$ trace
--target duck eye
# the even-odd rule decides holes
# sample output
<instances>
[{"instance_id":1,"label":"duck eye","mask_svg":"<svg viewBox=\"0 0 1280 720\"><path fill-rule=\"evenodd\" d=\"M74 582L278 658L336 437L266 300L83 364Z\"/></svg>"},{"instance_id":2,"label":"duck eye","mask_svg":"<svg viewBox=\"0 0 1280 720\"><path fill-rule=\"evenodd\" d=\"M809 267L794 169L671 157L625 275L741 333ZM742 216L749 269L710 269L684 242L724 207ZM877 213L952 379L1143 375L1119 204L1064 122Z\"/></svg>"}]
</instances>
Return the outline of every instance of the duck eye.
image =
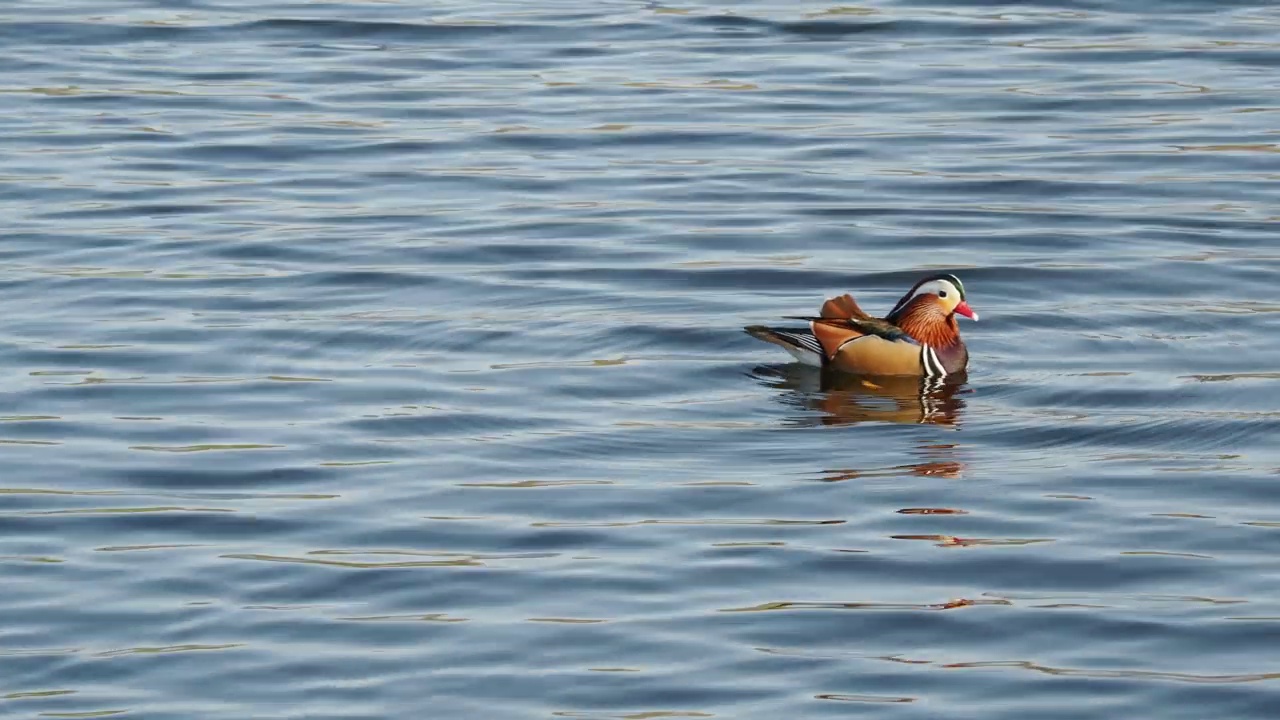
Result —
<instances>
[{"instance_id":1,"label":"duck eye","mask_svg":"<svg viewBox=\"0 0 1280 720\"><path fill-rule=\"evenodd\" d=\"M947 295L947 291L943 290L939 291L938 296L941 298L946 298L948 294Z\"/></svg>"}]
</instances>

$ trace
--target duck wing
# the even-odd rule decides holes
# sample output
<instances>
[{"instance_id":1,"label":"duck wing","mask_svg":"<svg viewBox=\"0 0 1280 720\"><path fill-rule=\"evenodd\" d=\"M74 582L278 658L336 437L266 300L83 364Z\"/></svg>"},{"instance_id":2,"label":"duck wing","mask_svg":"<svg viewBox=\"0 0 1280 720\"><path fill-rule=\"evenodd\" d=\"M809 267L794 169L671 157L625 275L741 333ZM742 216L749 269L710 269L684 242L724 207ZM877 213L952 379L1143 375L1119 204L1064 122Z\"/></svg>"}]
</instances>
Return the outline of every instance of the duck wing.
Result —
<instances>
[{"instance_id":1,"label":"duck wing","mask_svg":"<svg viewBox=\"0 0 1280 720\"><path fill-rule=\"evenodd\" d=\"M864 337L872 337L891 342L902 342L919 346L918 342L900 327L884 319L865 316L861 317L790 317L786 319L803 320L810 324L815 335L820 337L826 335L839 339L843 342Z\"/></svg>"},{"instance_id":2,"label":"duck wing","mask_svg":"<svg viewBox=\"0 0 1280 720\"><path fill-rule=\"evenodd\" d=\"M825 301L820 312L821 318L842 319L873 319L870 315L861 309L854 298L849 293L841 296L830 298Z\"/></svg>"}]
</instances>

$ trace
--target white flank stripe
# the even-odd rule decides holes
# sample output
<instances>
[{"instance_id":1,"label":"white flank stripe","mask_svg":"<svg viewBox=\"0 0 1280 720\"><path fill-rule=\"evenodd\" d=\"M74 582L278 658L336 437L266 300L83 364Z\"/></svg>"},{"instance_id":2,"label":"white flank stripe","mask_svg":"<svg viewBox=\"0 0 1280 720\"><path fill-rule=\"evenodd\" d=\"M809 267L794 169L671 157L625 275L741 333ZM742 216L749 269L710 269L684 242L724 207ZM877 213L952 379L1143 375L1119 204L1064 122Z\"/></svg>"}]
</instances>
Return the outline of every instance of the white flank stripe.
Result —
<instances>
[{"instance_id":1,"label":"white flank stripe","mask_svg":"<svg viewBox=\"0 0 1280 720\"><path fill-rule=\"evenodd\" d=\"M921 360L925 370L925 374L929 377L945 378L947 374L935 351L929 345L923 345L921 353Z\"/></svg>"},{"instance_id":2,"label":"white flank stripe","mask_svg":"<svg viewBox=\"0 0 1280 720\"><path fill-rule=\"evenodd\" d=\"M944 367L934 349L930 347L928 351L937 371L937 376L941 378L946 378L947 373Z\"/></svg>"}]
</instances>

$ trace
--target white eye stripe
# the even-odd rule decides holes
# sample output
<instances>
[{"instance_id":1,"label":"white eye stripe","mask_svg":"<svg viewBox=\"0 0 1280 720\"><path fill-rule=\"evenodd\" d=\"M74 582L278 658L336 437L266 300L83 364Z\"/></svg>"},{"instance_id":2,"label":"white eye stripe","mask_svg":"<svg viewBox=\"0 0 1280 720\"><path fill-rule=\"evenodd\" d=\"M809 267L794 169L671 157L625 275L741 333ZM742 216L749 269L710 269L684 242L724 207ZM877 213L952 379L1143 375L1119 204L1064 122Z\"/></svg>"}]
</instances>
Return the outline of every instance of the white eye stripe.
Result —
<instances>
[{"instance_id":1,"label":"white eye stripe","mask_svg":"<svg viewBox=\"0 0 1280 720\"><path fill-rule=\"evenodd\" d=\"M909 297L914 298L926 294L931 294L943 297L952 293L959 294L958 289L950 281L944 280L933 280L923 284Z\"/></svg>"},{"instance_id":2,"label":"white eye stripe","mask_svg":"<svg viewBox=\"0 0 1280 720\"><path fill-rule=\"evenodd\" d=\"M963 293L958 285L950 280L943 278L938 278L922 283L912 291L910 295L904 296L887 315L887 317L895 316L916 298L922 295L934 295L940 298L956 297L960 301L964 301Z\"/></svg>"}]
</instances>

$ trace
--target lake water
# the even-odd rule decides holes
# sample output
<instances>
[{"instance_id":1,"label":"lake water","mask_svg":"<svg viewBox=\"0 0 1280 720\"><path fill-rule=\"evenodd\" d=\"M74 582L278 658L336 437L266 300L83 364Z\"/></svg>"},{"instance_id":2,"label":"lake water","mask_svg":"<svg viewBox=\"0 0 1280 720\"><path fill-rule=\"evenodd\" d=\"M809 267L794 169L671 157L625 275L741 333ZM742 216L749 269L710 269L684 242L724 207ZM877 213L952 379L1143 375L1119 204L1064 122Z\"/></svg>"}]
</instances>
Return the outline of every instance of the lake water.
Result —
<instances>
[{"instance_id":1,"label":"lake water","mask_svg":"<svg viewBox=\"0 0 1280 720\"><path fill-rule=\"evenodd\" d=\"M0 13L0 716L18 718L884 718L889 719L1276 718L1280 703L1280 300L1280 10L1273 3L1185 0L1149 5L1111 1L640 2L7 0ZM973 356L967 383L934 392L820 376L740 328L815 311L824 297L848 291L881 314L921 275L941 269L958 273L983 321L962 326Z\"/></svg>"}]
</instances>

